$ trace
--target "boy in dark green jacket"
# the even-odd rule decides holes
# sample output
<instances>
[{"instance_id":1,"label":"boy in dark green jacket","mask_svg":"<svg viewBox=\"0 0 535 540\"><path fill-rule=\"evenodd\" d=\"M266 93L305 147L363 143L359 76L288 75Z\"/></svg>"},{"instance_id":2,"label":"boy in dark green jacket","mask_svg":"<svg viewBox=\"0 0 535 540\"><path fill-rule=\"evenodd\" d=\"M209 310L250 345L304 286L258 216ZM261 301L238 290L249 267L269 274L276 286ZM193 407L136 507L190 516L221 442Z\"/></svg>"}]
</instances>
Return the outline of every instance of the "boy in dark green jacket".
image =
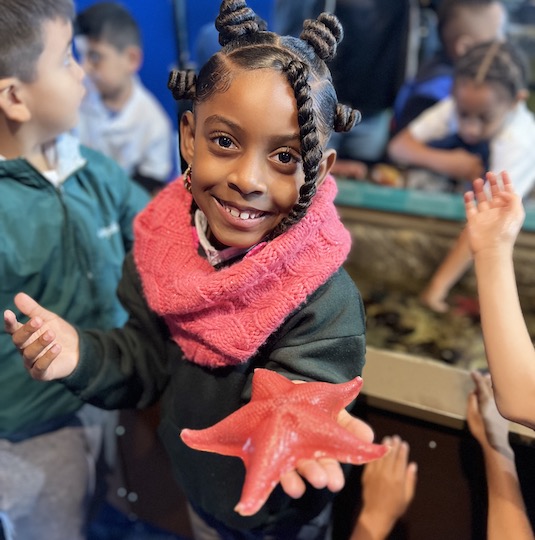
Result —
<instances>
[{"instance_id":1,"label":"boy in dark green jacket","mask_svg":"<svg viewBox=\"0 0 535 540\"><path fill-rule=\"evenodd\" d=\"M100 154L83 147L67 132L76 124L79 105L84 93L82 82L84 74L71 53L73 7L72 0L0 0L0 33L3 37L0 49L0 295L2 305L12 305L13 294L22 289L32 292L42 303L80 327L110 328L124 324L126 316L115 294L124 257L133 243L132 219L148 200L148 195L132 182L114 162ZM10 474L8 485L20 486L21 492L3 493L11 506L0 509L5 521L13 521L19 538L57 540L84 538L83 531L91 472L87 466L87 442L81 419L84 403L59 384L44 385L32 379L24 369L7 333L0 331L0 451L14 466L1 474ZM34 486L20 484L24 468L36 469ZM25 508L17 507L25 488Z\"/></svg>"}]
</instances>

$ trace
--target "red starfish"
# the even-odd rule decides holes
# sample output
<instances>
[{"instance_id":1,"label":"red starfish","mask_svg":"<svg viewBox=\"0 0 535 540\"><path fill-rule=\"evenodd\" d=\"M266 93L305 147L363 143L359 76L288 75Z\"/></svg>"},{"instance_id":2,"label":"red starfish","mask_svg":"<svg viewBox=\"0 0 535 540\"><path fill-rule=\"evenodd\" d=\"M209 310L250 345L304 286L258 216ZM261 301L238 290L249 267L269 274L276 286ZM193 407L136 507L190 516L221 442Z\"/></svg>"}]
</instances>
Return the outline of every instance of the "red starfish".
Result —
<instances>
[{"instance_id":1,"label":"red starfish","mask_svg":"<svg viewBox=\"0 0 535 540\"><path fill-rule=\"evenodd\" d=\"M365 442L337 423L337 416L358 394L362 386L362 379L358 377L345 383L337 384L321 382L295 383L273 371L265 369L256 369L253 377L251 401L241 408L211 427L199 430L182 429L181 439L192 448L241 458L247 470L241 498L234 509L243 516L254 515L265 502L283 474L295 468L297 461L304 459L333 458L340 462L359 465L383 456L389 447Z\"/></svg>"}]
</instances>

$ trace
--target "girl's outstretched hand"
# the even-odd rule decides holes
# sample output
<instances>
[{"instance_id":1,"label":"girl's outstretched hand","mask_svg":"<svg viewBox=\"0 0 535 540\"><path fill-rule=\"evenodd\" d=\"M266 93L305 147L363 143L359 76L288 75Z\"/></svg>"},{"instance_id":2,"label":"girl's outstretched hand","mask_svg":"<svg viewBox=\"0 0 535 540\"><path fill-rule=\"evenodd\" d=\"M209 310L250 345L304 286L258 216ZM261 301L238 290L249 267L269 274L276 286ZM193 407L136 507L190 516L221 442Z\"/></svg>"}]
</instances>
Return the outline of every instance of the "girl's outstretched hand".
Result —
<instances>
[{"instance_id":1,"label":"girl's outstretched hand","mask_svg":"<svg viewBox=\"0 0 535 540\"><path fill-rule=\"evenodd\" d=\"M339 462L333 459L323 458L317 460L300 460L297 464L297 468L283 475L280 480L282 487L286 494L293 498L300 498L305 493L306 485L303 478L315 488L320 489L326 488L333 492L338 492L345 486L345 475ZM351 415L343 408L338 415L338 424L354 434L362 440L370 443L373 441L374 435L372 428L365 422Z\"/></svg>"},{"instance_id":2,"label":"girl's outstretched hand","mask_svg":"<svg viewBox=\"0 0 535 540\"><path fill-rule=\"evenodd\" d=\"M14 345L19 349L24 361L24 366L34 379L47 381L66 377L73 372L78 362L79 354L79 339L76 329L57 315L45 309L29 296L23 293L15 295L15 304L22 313L30 318L26 325L18 321L15 314L9 309L4 312L4 330L11 335Z\"/></svg>"},{"instance_id":3,"label":"girl's outstretched hand","mask_svg":"<svg viewBox=\"0 0 535 540\"><path fill-rule=\"evenodd\" d=\"M466 193L464 197L467 222L467 227L471 250L474 254L487 250L506 250L511 253L515 241L522 226L525 214L521 199L514 191L508 174L504 171L501 175L503 185L500 185L497 175L489 172L486 176L490 189L490 195L485 191L483 178L476 179L473 184L474 190Z\"/></svg>"}]
</instances>

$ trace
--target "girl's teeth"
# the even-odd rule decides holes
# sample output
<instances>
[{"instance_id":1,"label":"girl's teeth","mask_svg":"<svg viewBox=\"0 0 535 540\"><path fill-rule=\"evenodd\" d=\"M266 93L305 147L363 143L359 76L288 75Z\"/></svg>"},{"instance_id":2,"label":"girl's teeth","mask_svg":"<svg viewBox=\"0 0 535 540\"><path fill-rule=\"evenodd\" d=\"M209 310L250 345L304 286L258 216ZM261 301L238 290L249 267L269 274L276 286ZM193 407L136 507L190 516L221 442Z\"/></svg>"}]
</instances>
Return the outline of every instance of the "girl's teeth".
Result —
<instances>
[{"instance_id":1,"label":"girl's teeth","mask_svg":"<svg viewBox=\"0 0 535 540\"><path fill-rule=\"evenodd\" d=\"M244 220L249 219L253 219L259 216L259 214L247 212L247 211L240 212L238 209L230 207L225 207L226 211L232 215L234 217L239 218Z\"/></svg>"}]
</instances>

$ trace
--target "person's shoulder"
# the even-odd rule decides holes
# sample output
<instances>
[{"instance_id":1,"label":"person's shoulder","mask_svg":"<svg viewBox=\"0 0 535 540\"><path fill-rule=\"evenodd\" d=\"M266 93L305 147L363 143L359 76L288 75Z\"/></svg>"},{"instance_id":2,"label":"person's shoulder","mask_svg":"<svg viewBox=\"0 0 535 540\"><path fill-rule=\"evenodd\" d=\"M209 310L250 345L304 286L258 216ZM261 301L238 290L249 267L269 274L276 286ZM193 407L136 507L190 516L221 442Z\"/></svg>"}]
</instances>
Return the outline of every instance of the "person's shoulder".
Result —
<instances>
[{"instance_id":1,"label":"person's shoulder","mask_svg":"<svg viewBox=\"0 0 535 540\"><path fill-rule=\"evenodd\" d=\"M125 171L115 160L98 150L93 149L80 143L80 152L86 163L84 168L86 172L91 178L95 182L103 184L108 184L113 182L126 184L132 181Z\"/></svg>"},{"instance_id":2,"label":"person's shoulder","mask_svg":"<svg viewBox=\"0 0 535 540\"><path fill-rule=\"evenodd\" d=\"M511 141L515 140L517 144L530 145L535 137L535 114L530 110L525 102L521 101L517 105L500 131L495 138L496 142L504 140Z\"/></svg>"},{"instance_id":3,"label":"person's shoulder","mask_svg":"<svg viewBox=\"0 0 535 540\"><path fill-rule=\"evenodd\" d=\"M333 307L350 302L356 302L360 304L361 298L360 292L355 282L347 272L344 267L341 267L329 277L326 282L310 295L308 302L326 302Z\"/></svg>"}]
</instances>

